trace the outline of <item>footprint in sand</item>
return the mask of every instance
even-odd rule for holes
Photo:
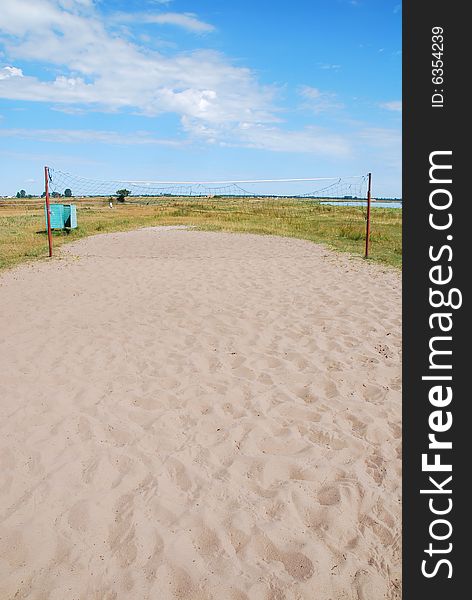
[[[82,480],[86,485],[92,482],[96,473],[99,464],[99,460],[95,458],[91,458],[83,465],[82,472]]]
[[[326,383],[324,385],[324,389],[327,399],[331,399],[337,396],[339,393],[336,383],[332,380],[331,379],[327,379]]]
[[[387,582],[380,574],[362,569],[356,572],[353,583],[356,591],[358,600],[374,600],[384,598],[388,598],[389,596],[387,592]]]
[[[151,582],[155,579],[156,573],[159,567],[162,563],[162,553],[164,549],[164,543],[161,537],[155,532],[154,533],[155,539],[153,549],[151,553],[147,558],[147,560],[143,568],[145,575],[147,581]]]
[[[318,399],[316,394],[311,388],[311,386],[307,385],[298,390],[296,393],[298,397],[305,401],[305,403],[309,404],[317,402]]]
[[[281,561],[287,573],[294,579],[298,581],[306,581],[312,577],[315,569],[312,561],[307,556],[300,552],[294,551],[283,551],[278,549],[275,544],[270,541],[264,534],[258,534],[253,538],[260,555],[267,561]]]
[[[357,437],[364,439],[366,430],[367,428],[367,424],[355,416],[353,415],[348,415],[347,418],[350,421],[353,433]]]
[[[134,510],[134,496],[132,493],[121,496],[116,505],[115,512],[116,516],[114,525],[111,527],[108,540],[111,551],[116,554],[121,567],[125,568],[133,564],[137,556],[137,549],[135,541],[135,526],[133,522]]]
[[[387,471],[385,465],[385,461],[381,455],[380,455],[378,450],[375,450],[367,459],[366,457],[365,463],[368,471],[376,483],[380,486],[385,478]]]
[[[216,532],[206,526],[202,526],[196,535],[193,541],[194,546],[199,554],[204,557],[208,557],[222,554],[222,547],[218,536]]]
[[[166,468],[172,482],[180,489],[185,492],[189,490],[192,486],[192,483],[187,474],[187,470],[185,466],[178,460],[174,458],[170,458],[167,462]]]
[[[69,511],[68,516],[68,522],[71,528],[77,531],[85,532],[89,524],[89,505],[88,501],[83,499],[78,501],[73,505]]]
[[[341,501],[341,497],[340,493],[339,488],[333,485],[329,485],[324,487],[319,490],[317,497],[318,497],[318,501],[321,505],[326,506],[331,506],[337,504]]]

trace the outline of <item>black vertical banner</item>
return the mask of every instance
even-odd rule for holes
[[[465,285],[472,275],[472,227],[471,214],[472,192],[465,190],[465,179],[472,171],[466,164],[471,153],[466,140],[471,134],[470,66],[470,28],[463,3],[431,0],[427,2],[406,2],[403,6],[403,180],[404,254],[403,320],[404,328],[403,457],[404,469],[403,492],[403,575],[405,600],[461,599],[467,592],[466,578],[470,561],[467,540],[470,533],[470,497],[465,489],[470,479],[467,465],[471,453],[472,439],[467,410],[471,400],[465,381],[472,350],[468,342],[472,329]]]

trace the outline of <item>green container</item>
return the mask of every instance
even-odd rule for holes
[[[77,228],[77,213],[76,206],[72,204],[50,204],[51,229],[68,229]],[[45,209],[46,227],[47,225],[47,210],[45,204]]]
[[[64,229],[64,208],[62,204],[50,204],[50,223],[51,229]],[[46,225],[47,227],[47,209],[45,204],[45,209]]]

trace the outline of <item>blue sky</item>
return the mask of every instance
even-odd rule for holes
[[[362,175],[372,170],[375,196],[401,196],[401,4],[387,0],[296,0],[292,1],[237,0],[3,0],[0,15],[0,195],[13,194],[22,187],[29,193],[42,192],[42,169],[44,165],[93,179],[198,180]]]

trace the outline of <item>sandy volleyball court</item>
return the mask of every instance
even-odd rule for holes
[[[0,394],[1,398],[0,485],[0,598],[46,600],[379,600],[400,598],[401,464],[400,273],[299,240],[162,228],[90,237],[67,247],[60,258],[21,267],[0,275]]]

